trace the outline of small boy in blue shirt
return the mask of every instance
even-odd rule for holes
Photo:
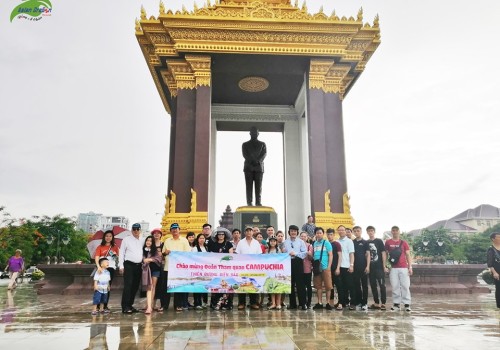
[[[97,270],[94,276],[94,288],[93,303],[94,307],[91,315],[98,315],[99,310],[103,313],[109,313],[109,311],[104,309],[104,304],[106,304],[108,299],[108,293],[110,289],[110,281],[111,277],[109,272],[107,269],[109,265],[109,262],[107,258],[102,258],[99,260],[99,264],[102,269],[100,273]]]

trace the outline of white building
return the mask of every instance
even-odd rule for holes
[[[129,228],[129,219],[123,216],[106,216],[99,213],[90,212],[86,213],[82,213],[78,214],[77,223],[76,221],[77,228],[82,230],[86,232],[92,233],[100,230],[104,231],[110,229],[115,226],[118,226],[127,229]],[[149,227],[149,223],[145,223]]]
[[[78,214],[77,222],[76,223],[77,229],[80,229],[86,232],[94,232],[100,229],[101,218],[103,215],[99,213],[89,212],[87,213],[82,213]]]
[[[129,219],[123,216],[102,216],[100,219],[100,229],[104,231],[110,229],[115,226],[118,226],[127,229],[129,225]]]

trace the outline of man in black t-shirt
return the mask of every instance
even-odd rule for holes
[[[370,268],[369,279],[373,297],[375,302],[368,308],[373,309],[377,309],[386,310],[386,292],[385,279],[387,252],[386,253],[384,242],[380,239],[375,237],[375,228],[372,226],[368,226],[366,230],[369,237],[368,243],[370,251]],[[378,285],[380,288],[380,298],[379,300]]]
[[[358,226],[353,227],[353,232],[355,236],[355,240],[353,241],[355,249],[354,268],[353,274],[355,294],[353,304],[359,306],[363,311],[367,311],[368,289],[368,275],[370,271],[370,252],[368,242],[362,238],[362,229]]]

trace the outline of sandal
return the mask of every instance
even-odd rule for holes
[[[273,310],[277,308],[275,305],[272,305],[268,307],[268,310]]]
[[[386,307],[383,303],[380,307],[380,311],[381,310],[385,311],[386,309]]]
[[[354,305],[349,305],[349,310],[356,310],[356,306]]]
[[[369,306],[368,309],[375,310],[381,309],[381,306],[380,306],[376,304],[373,304]]]
[[[147,311],[146,309],[144,313],[148,315],[152,313],[152,310],[151,309],[147,309]]]
[[[280,306],[276,306],[276,310],[281,311],[282,307],[279,305]]]
[[[343,308],[342,304],[338,304],[335,309],[338,311],[342,311],[343,309]]]
[[[176,307],[176,311],[183,311],[183,308],[181,307]]]

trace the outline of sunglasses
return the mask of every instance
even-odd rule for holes
[[[138,228],[133,228],[132,231],[140,231],[140,229]]]
[[[225,235],[225,233],[223,232],[218,232],[217,235]]]

